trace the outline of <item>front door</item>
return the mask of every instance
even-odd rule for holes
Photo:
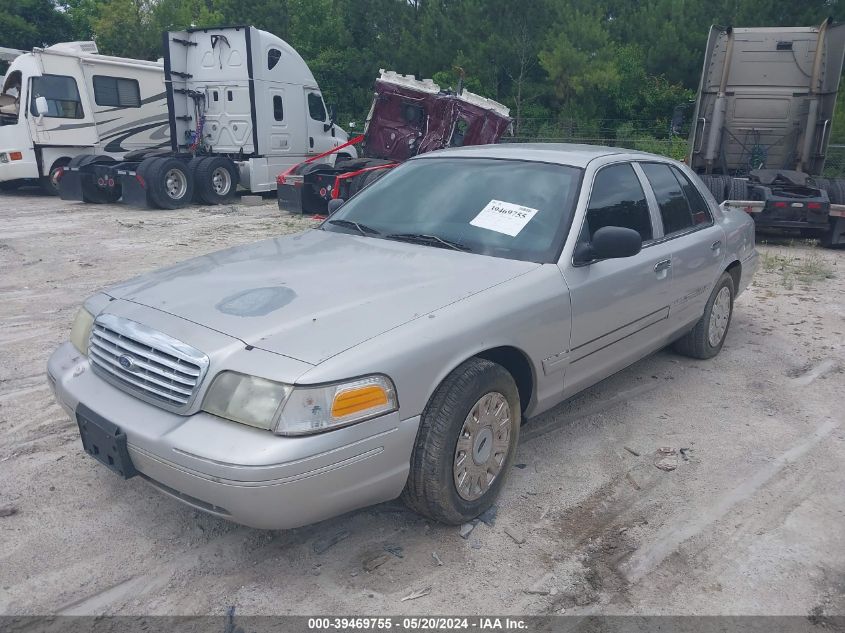
[[[606,226],[621,226],[637,230],[643,239],[643,250],[633,257],[585,262],[564,262],[563,271],[571,295],[572,325],[564,392],[569,396],[628,365],[657,345],[665,335],[671,300],[672,260],[668,247],[660,242],[659,226],[647,202],[640,177],[630,162],[605,166],[597,172],[592,185],[590,200],[578,241],[588,241],[599,228]]]
[[[339,146],[339,141],[335,138],[334,125],[326,129],[330,122],[320,91],[306,89],[305,94],[306,98],[307,126],[308,136],[306,150],[309,155],[321,154]]]

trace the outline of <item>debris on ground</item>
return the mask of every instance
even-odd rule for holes
[[[403,597],[400,601],[404,601],[413,600],[429,595],[433,587],[429,586],[412,593],[407,596]]]
[[[18,508],[13,505],[4,505],[0,507],[0,517],[6,517],[14,515],[18,512]]]
[[[518,544],[523,544],[526,540],[520,531],[515,528],[509,526],[505,526],[504,530],[507,535]]]
[[[666,472],[670,472],[676,469],[678,465],[677,452],[675,449],[668,447],[662,447],[658,449],[654,464],[657,468]]]
[[[637,482],[633,477],[630,472],[625,474],[625,476],[627,480],[632,486],[635,490],[640,490],[641,488],[640,486]]]
[[[470,523],[465,523],[461,525],[460,530],[460,535],[463,539],[467,539],[475,527],[476,523],[472,522]]]
[[[624,446],[623,448],[630,453],[635,456],[639,457],[640,455],[640,453],[635,450],[634,449],[627,446]]]
[[[352,533],[348,530],[342,530],[329,537],[328,537],[315,540],[312,547],[314,552],[318,554],[322,554],[341,541],[349,537]]]
[[[363,565],[364,570],[371,572],[391,560],[391,555],[386,553],[381,553],[364,560]]]
[[[688,454],[691,450],[690,448],[680,448],[679,450],[680,454],[684,461],[689,461],[690,458]]]
[[[517,464],[515,464],[514,467],[518,469],[525,469],[527,466],[527,464],[521,463]]]
[[[262,196],[258,195],[242,195],[239,202],[245,206],[257,206],[263,204],[263,200]]]
[[[487,526],[492,527],[495,525],[498,509],[498,505],[493,505],[478,517],[479,520],[487,525]]]
[[[386,552],[391,554],[398,558],[404,558],[403,547],[398,545],[386,545],[384,548]]]
[[[438,566],[443,566],[443,562],[440,558],[436,552],[431,552],[432,557]]]

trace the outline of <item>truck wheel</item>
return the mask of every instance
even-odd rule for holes
[[[703,316],[690,331],[673,344],[674,350],[683,355],[699,359],[708,359],[717,355],[721,349],[726,337],[732,315],[733,302],[735,290],[732,277],[728,272],[724,272],[717,282],[706,304]]]
[[[199,162],[194,171],[194,186],[197,196],[203,201],[209,204],[216,205],[227,203],[234,197],[239,181],[239,172],[232,160],[221,157],[206,157]]]
[[[829,192],[829,197],[832,204],[845,204],[845,180],[839,179],[833,179],[831,182]]]
[[[825,248],[840,248],[845,247],[845,218],[835,217],[837,218],[830,218],[830,230],[821,236],[820,241],[821,246]]]
[[[747,180],[738,178],[731,178],[727,198],[725,199],[734,200],[742,200],[744,201],[749,199],[749,186]]]
[[[148,199],[157,207],[163,209],[176,209],[185,206],[193,199],[194,182],[187,164],[175,158],[153,158],[144,160],[139,166],[139,170],[144,167],[142,176],[145,180],[148,191]],[[145,166],[148,161],[152,162]]]
[[[52,196],[59,196],[59,181],[63,173],[64,167],[66,167],[70,161],[70,158],[60,158],[55,161],[51,167],[48,175],[39,178],[39,184],[43,193]]]
[[[699,177],[714,197],[717,203],[721,204],[725,199],[725,186],[720,176],[708,174],[704,174]]]
[[[420,514],[448,524],[459,524],[477,517],[493,504],[510,470],[516,451],[521,420],[519,392],[512,376],[502,366],[481,358],[472,358],[456,368],[439,386],[425,407],[411,457],[409,476],[402,496],[407,505]]]

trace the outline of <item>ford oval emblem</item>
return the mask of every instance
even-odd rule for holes
[[[119,357],[118,360],[119,365],[125,370],[132,371],[135,366],[135,363],[133,358],[129,356],[124,354]]]

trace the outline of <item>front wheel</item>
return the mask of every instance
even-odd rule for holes
[[[717,355],[723,346],[731,320],[735,289],[732,277],[729,273],[724,272],[717,282],[706,304],[703,316],[692,329],[674,344],[675,351],[683,355],[701,359],[708,359]]]
[[[480,358],[474,358],[465,362],[451,373],[436,390],[422,414],[419,430],[411,458],[409,477],[402,495],[407,505],[422,515],[447,524],[459,524],[475,518],[490,507],[498,495],[512,465],[516,451],[521,420],[519,392],[512,376],[502,366]]]
[[[43,193],[52,196],[59,196],[59,182],[64,172],[64,169],[71,160],[67,158],[60,158],[52,166],[47,176],[42,176],[39,180],[39,184]]]

